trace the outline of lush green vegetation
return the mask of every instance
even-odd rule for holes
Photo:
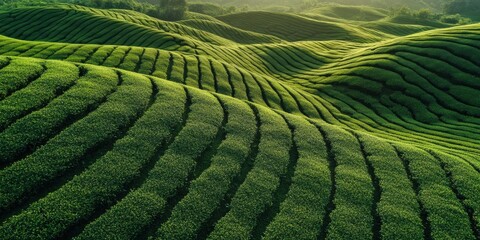
[[[242,12],[206,4],[192,4],[180,22],[164,21],[141,12],[127,1],[124,7],[105,5],[109,1],[92,1],[95,5],[49,5],[33,7],[4,8],[0,13],[0,187],[0,239],[377,239],[480,239],[480,99],[480,24],[442,20],[445,16],[425,10],[385,10],[380,8],[324,5],[296,13],[258,11]]]
[[[189,3],[188,5],[188,9],[189,11],[208,15],[213,16],[218,16],[228,14],[237,11],[237,8],[233,6],[226,8],[219,5],[207,3],[197,3],[193,2],[195,3]]]
[[[303,10],[327,4],[337,4],[359,6],[367,6],[378,7],[386,9],[391,8],[396,8],[405,6],[417,9],[426,8],[442,11],[444,5],[451,2],[448,0],[422,0],[424,1],[408,0],[399,1],[391,0],[300,0],[284,0],[280,1],[272,0],[195,0],[199,2],[203,2],[214,3],[227,6],[238,6],[247,7],[251,10],[258,10],[258,8],[268,8],[272,9],[272,6],[276,6],[279,9],[283,8],[295,10]],[[462,1],[473,2],[476,0],[454,0],[457,1]]]
[[[168,20],[180,20],[184,18],[187,8],[187,4],[185,0],[152,0],[151,3],[137,0],[12,0],[0,0],[0,9],[7,9],[7,10],[24,7],[37,6],[47,6],[55,4],[61,4],[65,3],[70,4],[76,4],[84,6],[105,9],[120,9],[133,10],[144,13],[153,17]]]
[[[480,11],[480,2],[476,1],[468,0],[452,0],[445,5],[445,12],[446,12],[450,14],[460,14],[468,16],[473,18],[478,21],[478,14]]]

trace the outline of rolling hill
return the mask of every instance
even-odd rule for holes
[[[0,13],[0,183],[0,239],[479,239],[480,183],[480,24],[454,26],[396,22],[385,17],[379,9],[348,8],[369,17],[355,19],[327,10],[299,15],[255,11],[222,16],[217,19],[196,14],[180,22],[165,22],[133,11],[96,9],[72,5],[22,8]]]
[[[445,4],[449,2],[448,0],[421,0],[423,1],[409,0],[398,1],[392,0],[327,0],[307,1],[287,0],[198,0],[194,2],[212,3],[227,6],[247,6],[254,9],[261,8],[268,8],[272,6],[285,7],[291,7],[295,8],[302,4],[307,7],[313,4],[336,5],[340,4],[343,5],[356,7],[361,6],[367,6],[387,9],[390,8],[408,7],[414,9],[428,8],[437,11],[442,11]],[[147,2],[151,2],[154,0],[140,0]]]

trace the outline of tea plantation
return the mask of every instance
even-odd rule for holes
[[[20,8],[0,13],[0,239],[359,239],[480,239],[480,24],[458,26],[402,23],[391,21],[375,9],[361,10],[371,15],[359,20],[313,11],[302,15],[267,12],[242,12],[215,18],[191,12],[188,19],[176,22],[166,22],[133,11],[96,9],[73,5],[54,5],[43,7]]]

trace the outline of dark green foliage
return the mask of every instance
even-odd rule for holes
[[[329,187],[332,183],[330,177],[329,162],[326,144],[322,136],[316,127],[303,119],[289,116],[286,118],[291,124],[295,126],[294,139],[298,150],[299,158],[288,194],[280,206],[279,212],[268,226],[265,233],[265,239],[278,239],[287,238],[310,239],[316,238],[321,229],[323,222],[323,218],[328,201],[329,195]],[[313,183],[310,179],[316,179]]]
[[[44,70],[42,66],[37,62],[33,61],[17,60],[13,60],[4,59],[7,61],[11,61],[7,66],[0,70],[0,100],[3,100],[17,90],[21,89],[40,76]]]
[[[471,19],[460,15],[458,12],[454,12],[446,11],[445,14],[433,12],[431,9],[426,8],[418,10],[413,10],[406,7],[394,9],[390,9],[390,15],[398,22],[410,23],[421,24],[429,25],[433,25],[437,22],[451,24],[466,24],[471,23]],[[457,13],[457,15],[453,14]]]
[[[332,146],[331,153],[335,162],[335,168],[331,171],[335,171],[336,181],[336,189],[333,202],[334,208],[330,214],[331,222],[325,230],[327,238],[334,239],[342,238],[355,239],[363,239],[372,238],[372,232],[373,218],[370,214],[370,207],[369,205],[373,198],[372,183],[371,176],[368,175],[364,157],[362,156],[361,147],[353,136],[349,133],[345,131],[336,129],[330,126],[322,126],[326,139],[331,142]]]
[[[64,3],[73,4],[104,9],[122,9],[133,10],[147,14],[153,17],[158,17],[157,9],[154,5],[146,3],[136,0],[14,0],[16,1],[8,0],[0,0],[0,9],[12,9],[24,7],[35,6],[46,6],[54,4]]]
[[[412,184],[409,180],[403,167],[401,159],[397,155],[394,148],[385,142],[381,142],[370,136],[362,134],[358,138],[365,152],[368,161],[371,162],[375,174],[379,180],[380,192],[376,193],[378,198],[377,207],[374,211],[380,216],[381,226],[380,233],[383,239],[418,239],[423,238],[423,228],[421,220],[418,214],[419,208],[413,188]],[[402,228],[402,232],[397,230]]]
[[[248,165],[254,159],[248,159],[249,152],[254,139],[256,122],[253,113],[245,103],[240,104],[229,99],[223,100],[228,112],[228,121],[226,125],[226,137],[219,146],[216,155],[212,158],[210,167],[194,180],[190,183],[189,192],[175,207],[169,219],[159,229],[158,234],[160,239],[193,239],[198,234],[204,234],[201,232],[206,230],[201,228],[217,208],[222,208],[221,204],[234,180],[238,179],[238,174],[241,170],[242,166]]]
[[[203,153],[213,141],[222,121],[222,109],[216,98],[194,90],[186,94],[191,94],[191,103],[187,110],[186,119],[183,120],[185,125],[180,127],[178,134],[168,146],[162,146],[165,151],[155,155],[154,164],[144,178],[141,186],[130,193],[97,221],[87,228],[85,235],[80,235],[80,239],[89,239],[97,234],[98,229],[106,229],[106,239],[117,236],[127,239],[143,234],[146,227],[154,228],[156,219],[163,216],[167,208],[174,207],[168,205],[167,201],[173,201],[179,198],[191,179],[192,172],[199,162],[208,160],[202,158]],[[124,217],[129,221],[116,221],[117,213],[129,213]],[[131,205],[144,204],[142,208],[132,208]],[[209,109],[210,114],[205,114],[205,109]],[[180,89],[174,89],[177,93]]]
[[[4,170],[0,177],[5,184],[0,189],[2,193],[1,203],[2,209],[7,206],[38,189],[40,183],[47,183],[61,175],[72,166],[79,166],[78,160],[96,145],[105,144],[105,140],[115,141],[114,135],[121,129],[127,126],[145,110],[152,93],[150,82],[146,79],[133,78],[126,73],[123,78],[124,82],[117,92],[111,95],[105,104],[101,105],[97,111],[68,128],[51,140],[34,154]],[[67,184],[40,201],[32,205],[23,213],[10,219],[0,227],[0,236],[7,238],[27,238],[32,235],[41,238],[61,236],[65,230],[94,210],[94,205],[88,205],[101,202],[102,193],[107,194],[106,189],[113,191],[121,187],[121,182],[116,189],[114,184],[120,181],[125,181],[128,177],[122,177],[111,179],[100,176],[121,176],[120,169],[130,175],[135,173],[134,167],[120,162],[122,160],[129,162],[134,161],[133,154],[137,153],[143,157],[144,151],[128,143],[135,140],[128,136],[118,143],[114,145],[112,151],[96,161],[88,170],[81,175],[75,177]],[[30,216],[36,215],[45,210],[53,214],[44,215],[32,221]],[[24,172],[29,178],[17,179],[20,177],[14,172]],[[85,195],[79,198],[76,194],[81,193]],[[57,147],[60,142],[63,147]]]
[[[84,239],[99,238],[109,239],[117,237],[127,239],[140,234],[141,226],[146,224],[156,217],[156,213],[160,212],[166,201],[153,192],[143,191],[139,190],[129,193],[124,200],[115,205],[108,211],[99,218],[86,226],[84,232],[78,236],[78,239]],[[159,90],[155,101],[148,112],[138,122],[134,128],[130,133],[142,139],[149,142],[148,146],[142,154],[154,161],[158,161],[159,153],[159,149],[166,148],[165,144],[174,137],[175,132],[181,129],[180,123],[185,120],[184,112],[188,111],[185,107],[190,107],[186,105],[185,91],[180,87],[168,84],[163,84],[158,86]],[[102,236],[98,236],[98,231],[102,231]],[[132,141],[139,139],[131,138]]]
[[[438,161],[435,160],[434,157],[423,151],[409,147],[401,146],[396,149],[404,162],[406,168],[411,172],[411,179],[414,179],[414,188],[417,192],[421,207],[425,213],[422,217],[429,223],[427,235],[429,235],[435,239],[448,238],[475,239],[471,230],[468,216],[449,185],[446,174],[442,169]]]
[[[480,2],[473,0],[452,0],[447,3],[444,8],[445,12],[449,14],[463,14],[474,17],[477,19],[478,17],[478,13],[480,13]]]
[[[126,9],[104,10],[75,5],[44,6],[0,11],[0,131],[0,239],[375,239],[479,239],[480,125],[480,81],[480,24],[451,26],[437,22],[437,14],[425,10],[389,17],[388,11],[367,7],[325,6],[307,11],[303,14],[262,12],[238,13],[217,18],[189,11],[181,22],[166,22]]]
[[[258,108],[259,115],[261,123],[260,128],[260,140],[256,156],[252,170],[250,171],[230,202],[228,213],[216,223],[214,229],[209,237],[211,239],[247,239],[252,233],[256,225],[258,224],[257,219],[271,206],[273,199],[273,194],[280,184],[280,177],[286,173],[286,168],[290,159],[288,152],[291,146],[291,132],[284,120],[278,114],[268,114],[265,108]]]
[[[187,9],[187,5],[186,0],[157,0],[158,2],[158,14],[159,18],[172,21],[177,20],[182,20],[184,16]]]
[[[79,72],[78,68],[71,64],[60,62],[50,62],[45,65],[46,70],[43,74],[25,88],[14,93],[0,103],[0,129],[4,130],[9,125],[21,117],[31,113],[31,112],[44,106],[54,99],[59,97],[73,85],[78,78]]]
[[[440,21],[445,23],[452,24],[467,24],[472,22],[471,19],[463,17],[459,14],[455,14],[453,15],[445,15],[440,18]]]

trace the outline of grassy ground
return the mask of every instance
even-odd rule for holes
[[[135,12],[122,10],[101,10],[71,5],[60,5],[40,8],[22,8],[0,13],[0,183],[0,239],[367,239],[479,239],[480,189],[480,81],[480,25],[453,26],[393,21],[383,10],[369,8],[319,9],[299,15],[259,12],[240,13],[214,18],[194,14],[191,19],[178,22],[164,22]]]

